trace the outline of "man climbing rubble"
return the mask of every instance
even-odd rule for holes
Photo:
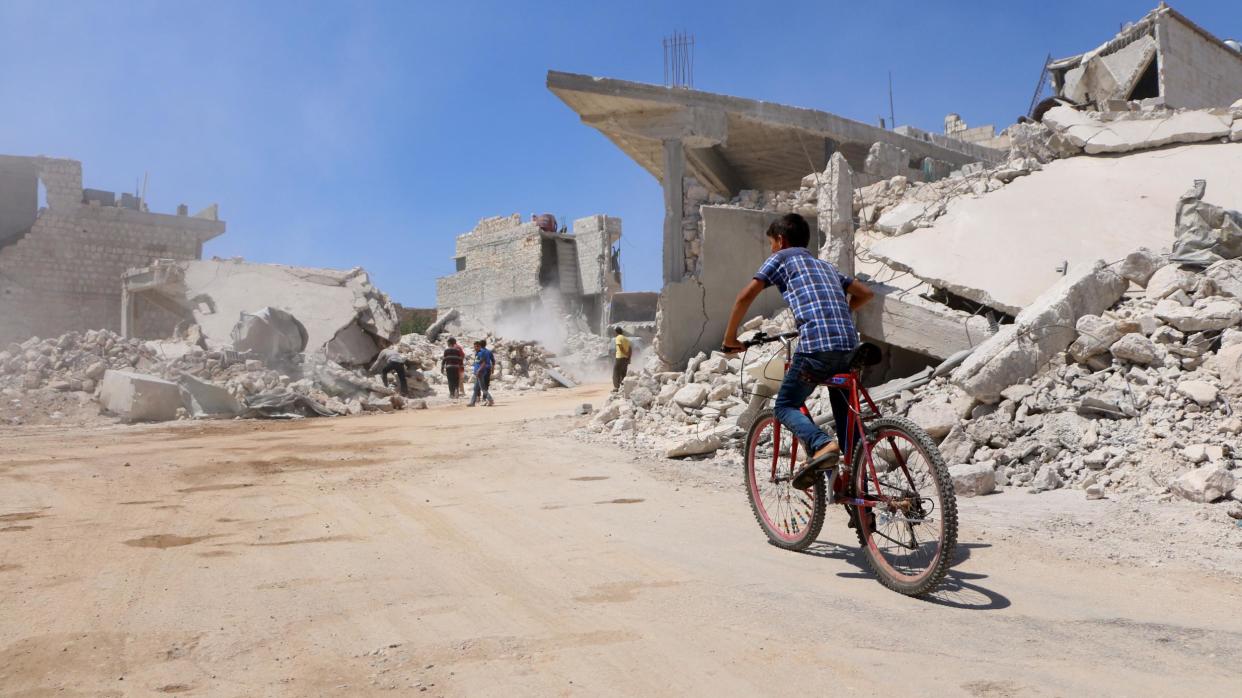
[[[846,431],[847,399],[839,390],[829,389],[837,436],[836,442],[814,424],[811,418],[800,412],[805,400],[831,376],[849,371],[849,360],[858,342],[858,334],[850,313],[873,298],[874,292],[858,280],[842,275],[832,264],[814,257],[806,247],[810,238],[809,225],[801,215],[792,213],[779,217],[766,231],[773,252],[737,296],[726,329],[722,348],[733,354],[744,348],[737,338],[738,327],[755,298],[768,286],[776,285],[790,307],[800,334],[797,347],[775,400],[775,417],[801,439],[808,455],[806,463],[793,477],[791,483],[795,488],[806,489],[812,485],[818,471],[833,468],[841,455],[839,443]]]
[[[389,387],[389,374],[395,372],[400,390],[400,395],[405,396],[409,395],[406,371],[406,359],[395,347],[389,346],[381,351],[369,369],[370,374],[380,373],[385,387]]]

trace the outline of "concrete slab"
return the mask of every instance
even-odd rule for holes
[[[947,212],[930,226],[900,237],[876,241],[870,252],[890,265],[969,299],[1014,315],[1062,277],[1057,267],[1067,261],[1072,265],[1099,259],[1119,261],[1140,246],[1167,251],[1173,243],[1173,216],[1177,201],[1195,179],[1207,179],[1213,202],[1228,208],[1242,208],[1242,143],[1181,146],[1114,157],[1076,157],[1052,162],[1041,169],[981,198],[957,198],[949,204]]]
[[[232,345],[232,331],[244,314],[254,314],[267,307],[286,312],[298,320],[306,331],[305,351],[325,350],[336,360],[357,365],[370,363],[384,344],[400,341],[396,309],[386,295],[373,287],[366,272],[360,269],[344,270],[305,268],[230,260],[201,260],[135,270],[125,279],[129,294],[149,293],[162,295],[184,309],[188,317],[199,325],[209,348],[216,349]]]
[[[1054,107],[1044,117],[1044,123],[1061,133],[1072,143],[1090,154],[1127,152],[1148,149],[1175,143],[1194,143],[1229,136],[1234,118],[1227,113],[1217,114],[1206,111],[1192,111],[1174,112],[1163,118],[1145,119],[1120,118],[1112,120],[1102,120],[1068,107]]]
[[[102,378],[99,401],[105,410],[127,421],[167,421],[176,419],[176,409],[184,407],[181,389],[177,384],[154,376],[124,371],[108,370]]]

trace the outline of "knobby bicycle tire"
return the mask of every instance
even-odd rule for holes
[[[822,474],[818,477],[810,492],[813,499],[812,509],[806,526],[796,538],[783,534],[772,527],[771,523],[765,515],[766,507],[759,501],[758,482],[753,480],[756,474],[753,461],[757,446],[756,441],[767,424],[776,421],[773,410],[765,409],[757,415],[747,431],[744,460],[744,484],[754,516],[771,544],[786,550],[799,551],[806,549],[816,540],[824,523],[827,506],[825,480]]]
[[[939,492],[939,506],[943,523],[938,556],[928,572],[911,581],[893,575],[879,553],[872,547],[868,528],[874,529],[873,512],[862,512],[860,507],[848,507],[865,558],[880,583],[891,590],[907,595],[917,596],[934,589],[943,579],[952,563],[957,539],[957,513],[955,496],[951,476],[940,452],[928,434],[913,422],[901,417],[883,417],[868,423],[868,442],[874,445],[877,434],[886,431],[901,433],[921,450]],[[866,489],[868,470],[864,461],[864,448],[857,448],[854,455],[851,489],[855,496],[861,496]]]

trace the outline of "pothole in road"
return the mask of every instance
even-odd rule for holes
[[[594,502],[597,504],[627,504],[640,503],[646,500],[639,498],[618,498],[616,499]]]

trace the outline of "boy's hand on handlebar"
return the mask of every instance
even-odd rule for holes
[[[727,339],[722,344],[721,351],[726,354],[735,354],[743,351],[745,347],[743,344],[735,339],[731,340]]]

